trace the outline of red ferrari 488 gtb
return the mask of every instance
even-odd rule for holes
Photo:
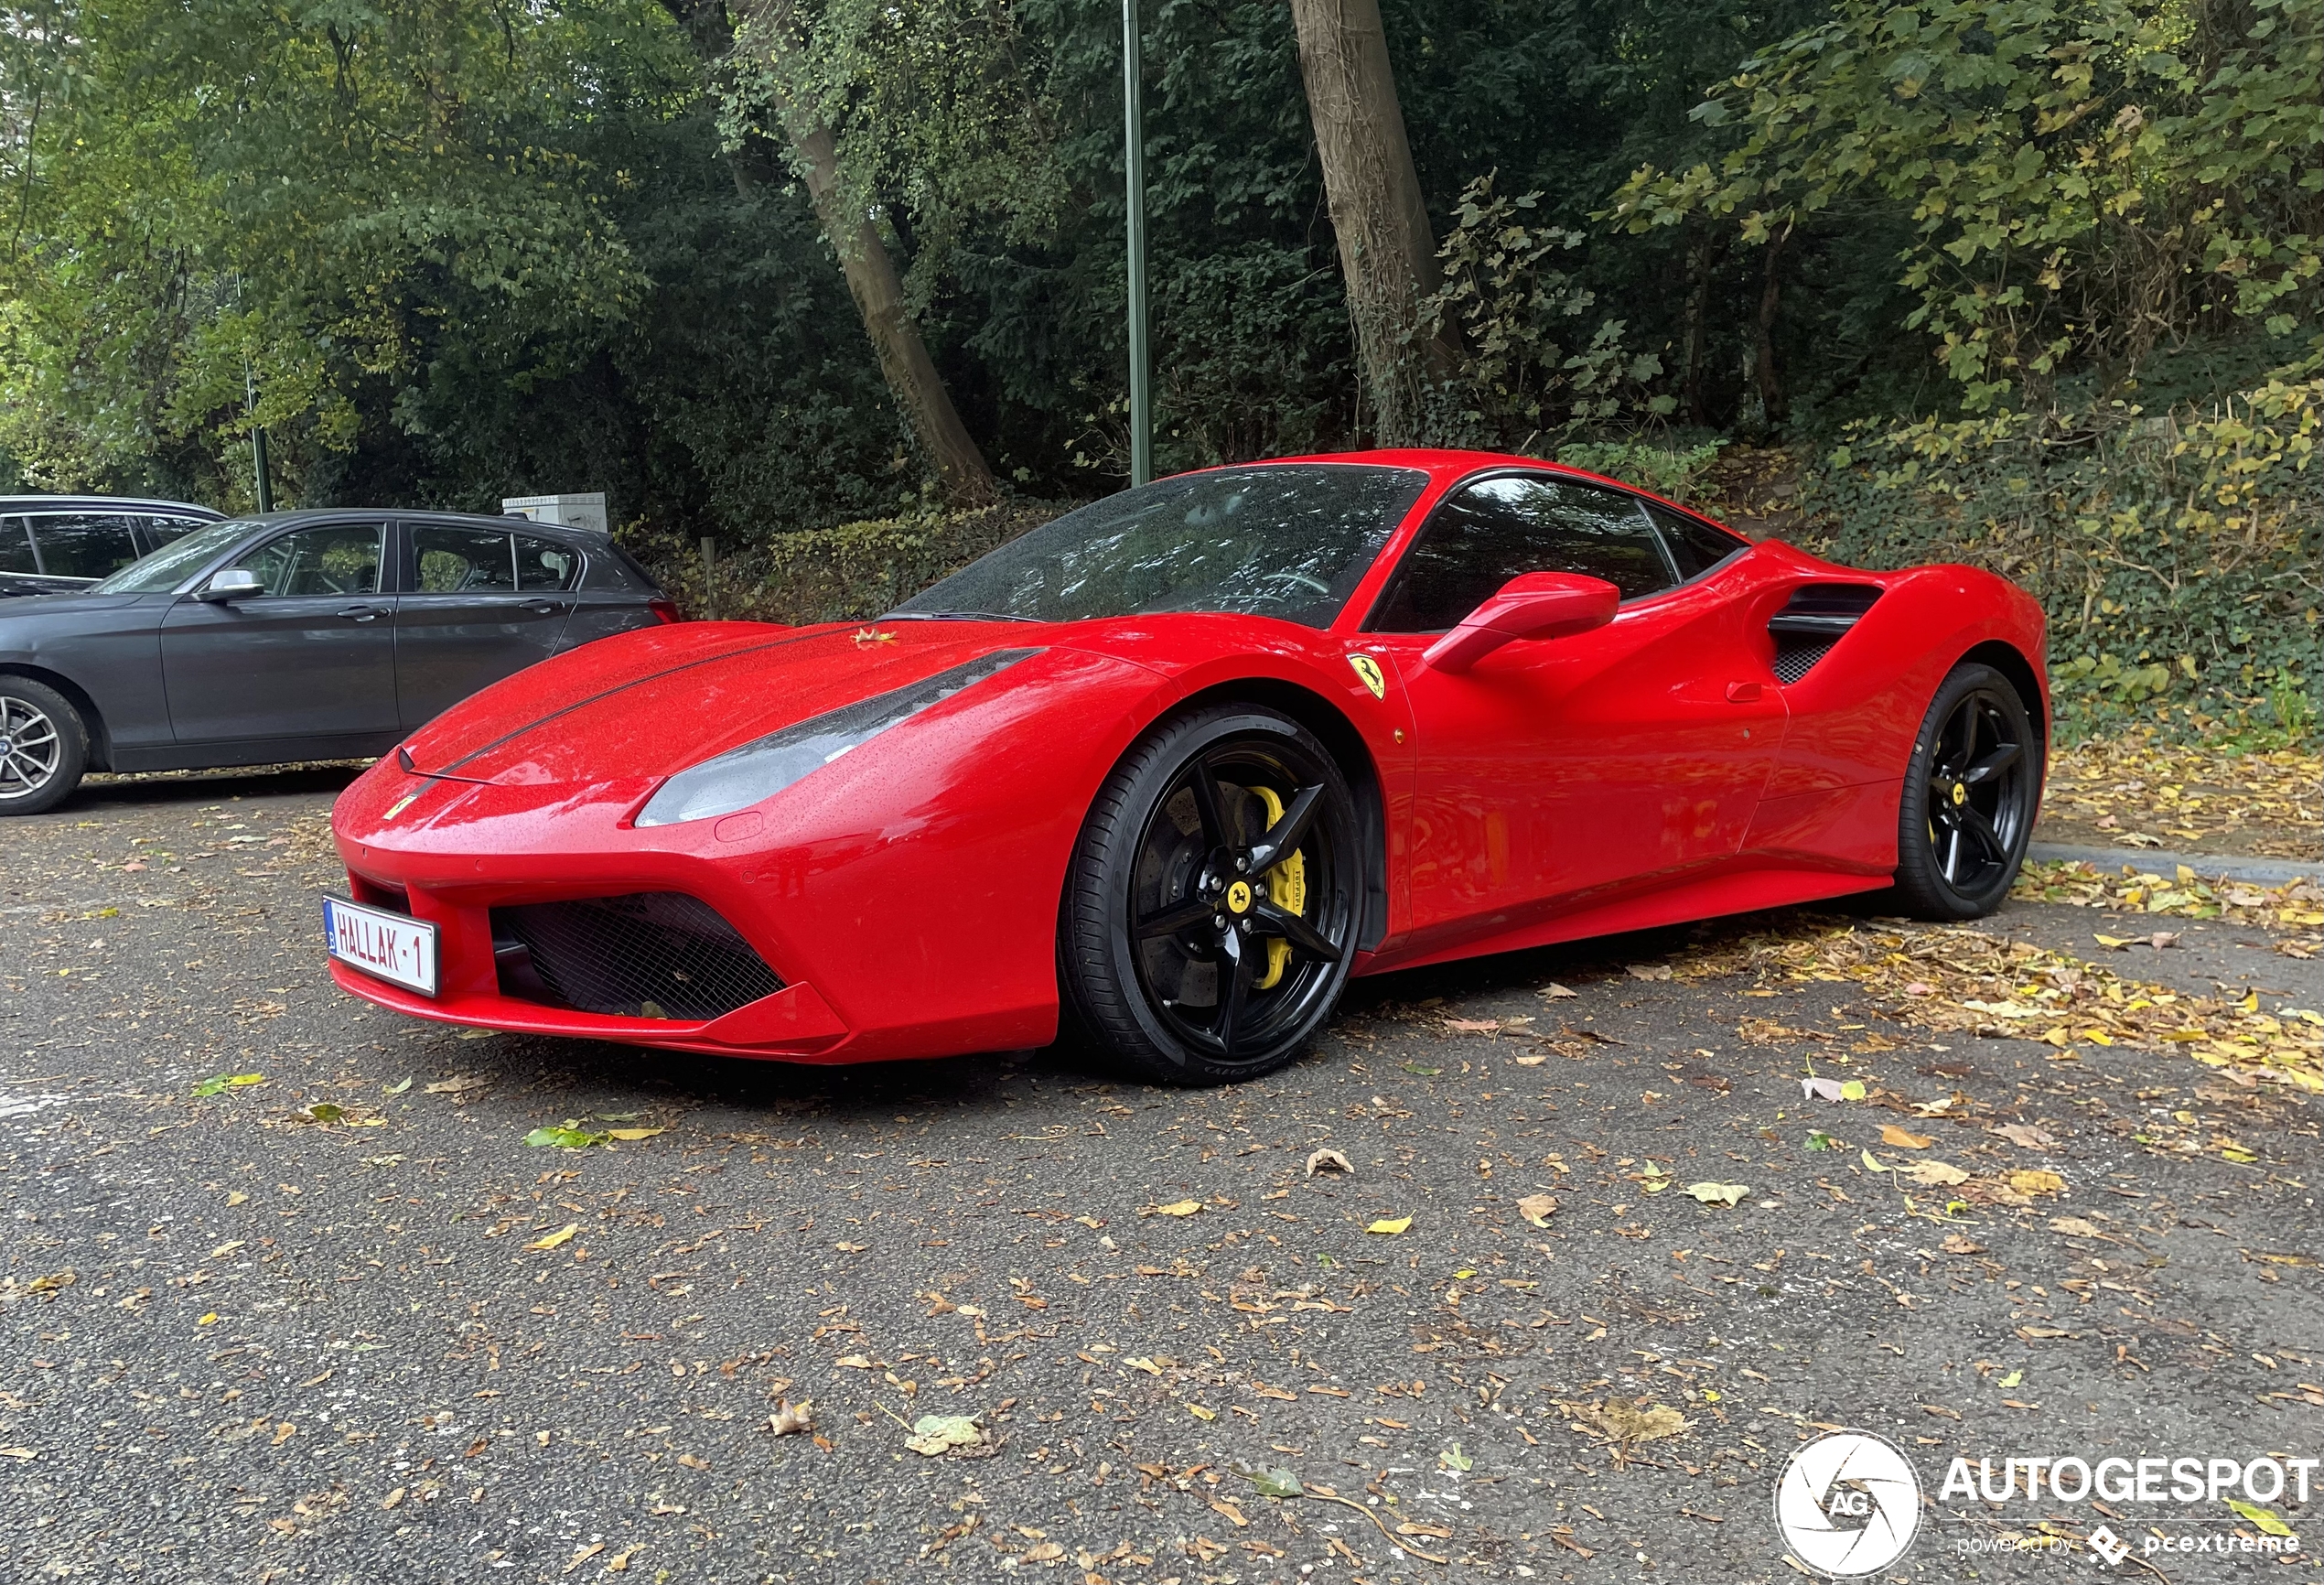
[[[1289,1061],[1326,1021],[1350,976],[1888,887],[1896,910],[1954,920],[1986,913],[2007,894],[2033,826],[2045,759],[2044,616],[2032,598],[1998,577],[1958,565],[1870,573],[1744,538],[1642,491],[1525,458],[1408,450],[1236,466],[1167,479],[1083,507],[1031,532],[866,625],[680,624],[611,638],[536,665],[447,710],[346,791],[333,819],[352,895],[325,901],[334,976],[348,991],[404,1013],[467,1025],[821,1063],[921,1057],[1047,1043],[1064,1024],[1147,1080],[1206,1085],[1264,1073]]]

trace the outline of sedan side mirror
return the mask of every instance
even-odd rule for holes
[[[230,567],[217,572],[204,588],[198,592],[196,598],[206,602],[224,602],[258,596],[264,592],[264,587],[256,575],[247,569]]]
[[[1611,623],[1621,598],[1618,587],[1602,579],[1565,573],[1532,573],[1514,577],[1426,652],[1422,659],[1428,667],[1449,674],[1465,673],[1488,654],[1515,640],[1560,638],[1590,631]]]

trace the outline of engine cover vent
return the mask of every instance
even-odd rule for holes
[[[1799,682],[1867,612],[1884,592],[1872,585],[1811,584],[1796,588],[1785,607],[1770,619],[1768,626],[1777,652],[1771,667],[1781,682],[1788,685]]]

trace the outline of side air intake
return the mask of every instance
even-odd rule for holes
[[[1769,630],[1777,650],[1772,668],[1779,680],[1787,685],[1800,681],[1878,599],[1882,591],[1874,586],[1818,584],[1799,587],[1784,608],[1770,620]]]

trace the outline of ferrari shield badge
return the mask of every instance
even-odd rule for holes
[[[1356,654],[1349,657],[1349,664],[1375,699],[1384,699],[1384,677],[1376,662],[1369,655]]]

